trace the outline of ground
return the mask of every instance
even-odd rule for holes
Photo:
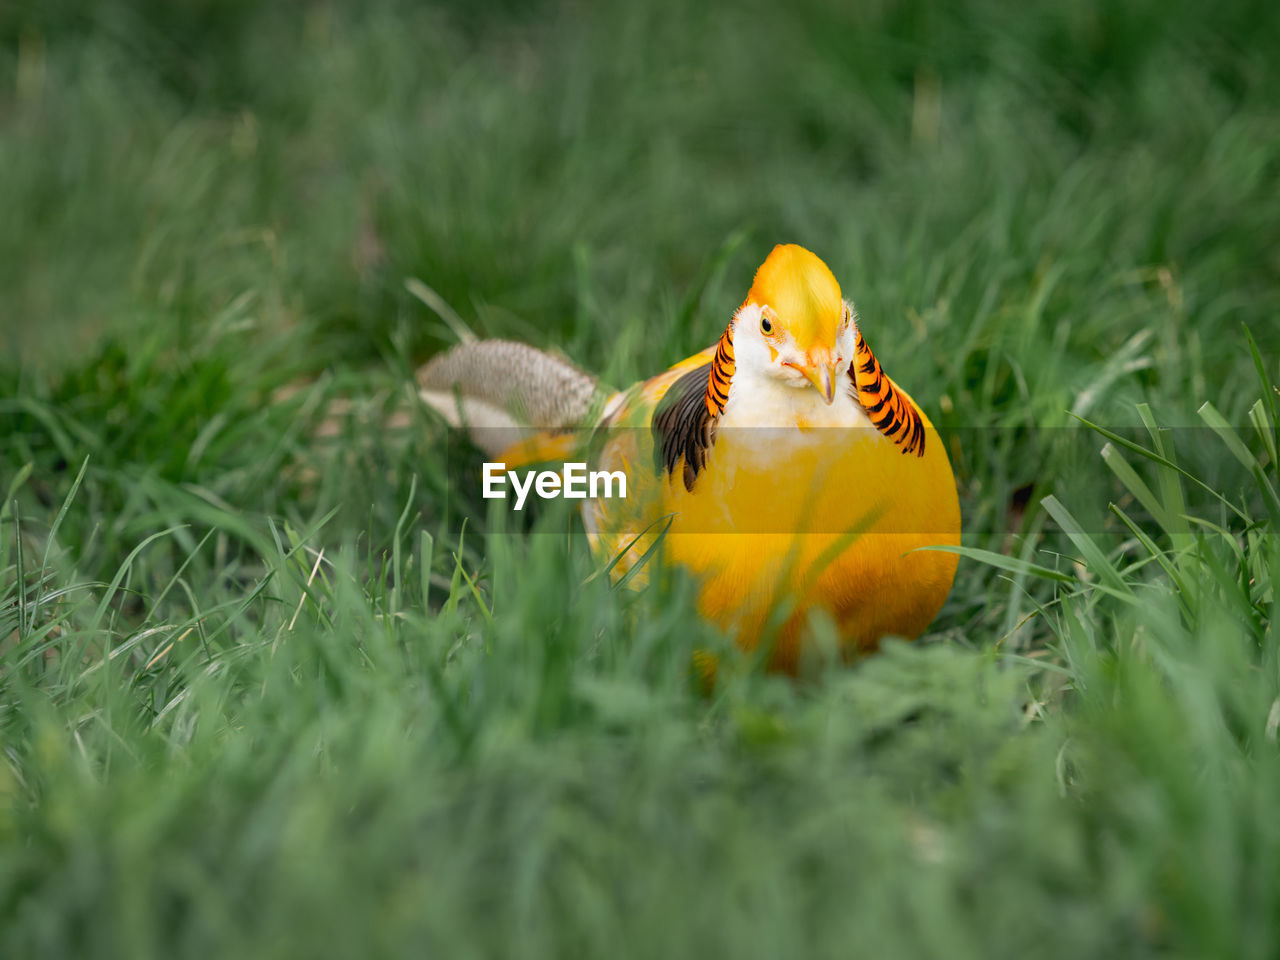
[[[1280,562],[1275,383],[1280,377],[1280,16],[1266,3],[962,3],[632,4],[298,3],[23,0],[0,7],[0,870],[0,956],[1273,957],[1280,939],[1280,647],[1272,624]],[[967,550],[951,598],[926,636],[848,667],[816,659],[799,682],[767,675],[694,617],[690,584],[657,576],[644,592],[609,588],[570,513],[547,509],[515,531],[466,480],[476,459],[425,412],[401,404],[411,370],[465,328],[557,349],[616,385],[650,374],[714,341],[770,246],[802,242],[830,263],[886,370],[913,393],[948,440],[960,486]],[[723,667],[709,695],[689,677],[693,649],[719,650]]]

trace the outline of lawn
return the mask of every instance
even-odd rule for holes
[[[1274,957],[1280,948],[1280,642],[1273,624],[1280,570],[1280,457],[1280,13],[1268,2],[876,3],[491,3],[20,0],[0,7],[0,957]],[[517,528],[480,497],[475,456],[407,396],[413,368],[468,329],[555,349],[622,386],[714,342],[774,242],[802,242],[830,263],[886,370],[918,399],[946,439],[960,487],[966,549],[950,599],[926,636],[850,665],[814,661],[799,682],[766,673],[695,616],[691,584],[665,574],[641,591],[611,588],[568,509],[544,508]],[[719,650],[723,669],[710,694],[690,680],[694,649]]]

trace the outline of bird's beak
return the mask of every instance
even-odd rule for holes
[[[833,403],[835,390],[836,376],[836,363],[813,363],[796,367],[818,391],[828,405]]]

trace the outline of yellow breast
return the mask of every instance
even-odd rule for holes
[[[691,490],[665,477],[637,485],[627,504],[591,504],[587,525],[602,553],[616,552],[661,516],[672,516],[662,554],[700,579],[699,605],[704,615],[734,633],[743,649],[754,649],[762,639],[771,615],[780,604],[790,608],[776,637],[771,662],[776,668],[794,669],[807,618],[815,607],[826,611],[838,624],[847,649],[870,649],[884,635],[918,636],[935,616],[951,588],[957,557],[916,547],[959,543],[960,515],[953,474],[940,438],[926,418],[925,455],[904,454],[902,448],[870,425],[772,428],[722,426],[717,432],[713,454]],[[643,431],[626,430],[609,442],[601,459],[612,467],[626,466],[629,476],[642,476],[651,456]]]

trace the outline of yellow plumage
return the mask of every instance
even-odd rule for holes
[[[718,344],[625,391],[605,398],[593,432],[603,439],[597,466],[628,474],[627,499],[587,501],[583,513],[592,544],[605,562],[623,554],[613,573],[622,576],[665,530],[658,556],[698,579],[700,612],[733,633],[743,649],[755,649],[778,609],[783,611],[770,661],[776,669],[795,669],[809,613],[820,608],[836,622],[848,651],[871,649],[884,635],[914,637],[926,628],[951,590],[956,555],[916,547],[959,543],[960,515],[954,480],[944,447],[924,412],[880,370],[834,277],[818,257],[796,245],[777,246],[758,271],[748,294]],[[505,450],[506,463],[565,456],[564,434],[543,433]],[[423,384],[439,386],[447,379],[429,370]]]

